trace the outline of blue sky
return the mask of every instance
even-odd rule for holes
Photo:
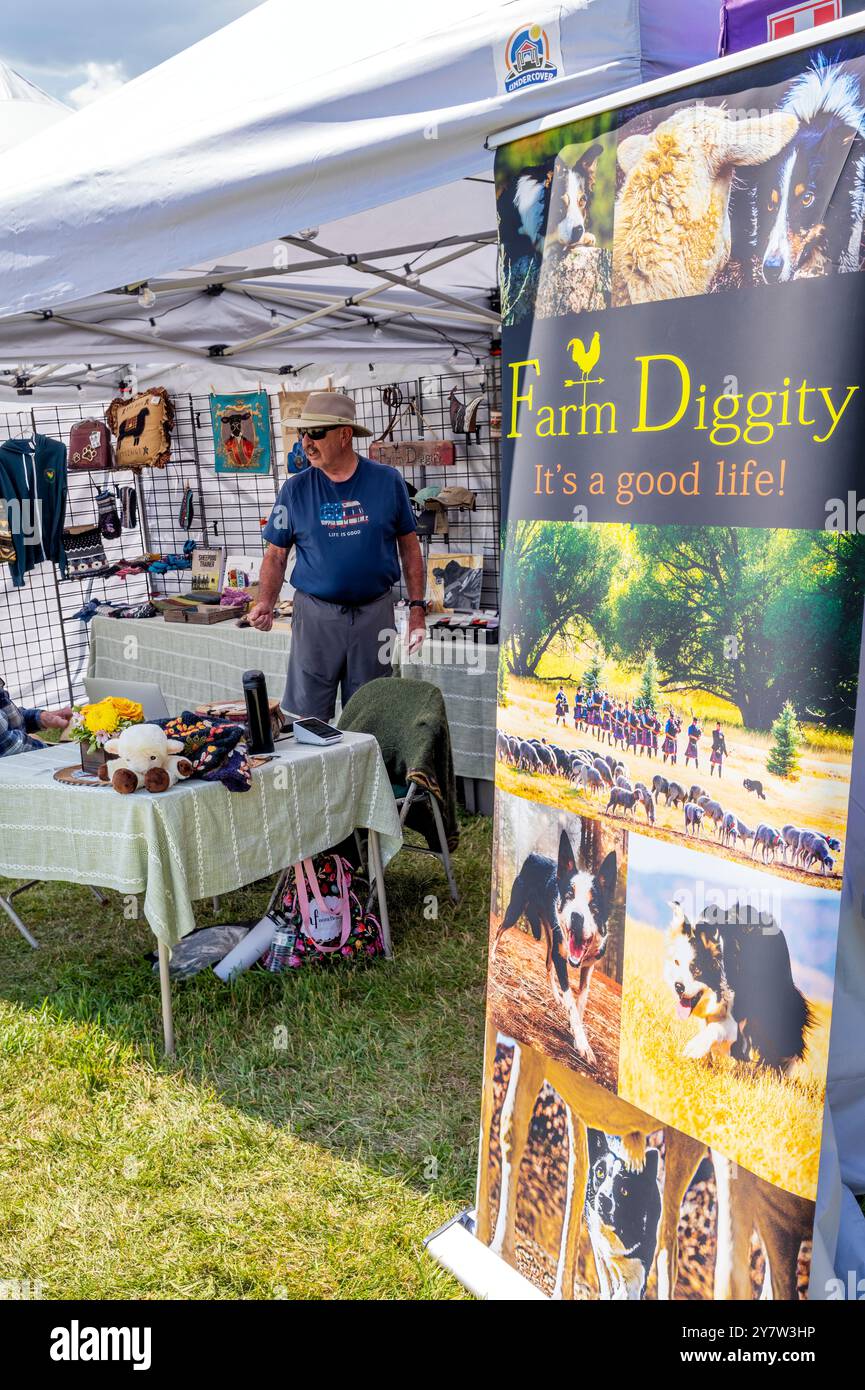
[[[82,106],[177,53],[254,8],[261,0],[147,0],[142,6],[100,0],[27,0],[26,4],[9,5],[0,39],[0,58],[48,92],[72,106]]]

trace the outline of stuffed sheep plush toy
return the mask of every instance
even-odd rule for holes
[[[105,744],[106,751],[117,758],[112,769],[104,769],[106,781],[109,775],[114,790],[122,794],[129,794],[141,788],[153,793],[165,792],[180,779],[190,777],[194,767],[188,759],[176,755],[183,753],[184,744],[176,740],[169,740],[163,730],[154,724],[143,723],[129,727]]]

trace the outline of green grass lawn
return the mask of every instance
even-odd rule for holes
[[[275,977],[254,971],[227,988],[209,972],[173,987],[178,1059],[162,1059],[158,980],[142,957],[155,943],[144,920],[126,921],[117,895],[102,909],[85,889],[63,884],[42,884],[16,901],[42,946],[32,951],[0,912],[0,1279],[39,1280],[44,1298],[458,1298],[464,1291],[422,1251],[422,1237],[473,1199],[480,1100],[491,821],[465,816],[455,865],[463,900],[453,910],[439,865],[425,857],[401,854],[386,875],[396,959],[347,972],[337,967]],[[258,917],[266,905],[269,887],[260,884],[223,899],[216,919],[208,904],[198,904],[198,924]],[[438,920],[424,919],[424,894],[438,895]]]

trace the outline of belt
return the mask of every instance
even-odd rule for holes
[[[308,594],[304,591],[296,591],[313,598],[317,601],[339,609],[340,613],[355,613],[382,600],[391,596],[391,590],[386,591],[374,597],[358,601],[352,600],[342,601],[324,598],[316,595]]]

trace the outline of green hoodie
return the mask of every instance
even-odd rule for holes
[[[16,556],[10,567],[14,586],[23,587],[26,573],[44,560],[57,562],[64,578],[66,574],[66,558],[63,537],[67,492],[66,448],[62,443],[47,436],[37,434],[29,438],[8,440],[0,444],[0,496],[9,506],[9,519]]]

